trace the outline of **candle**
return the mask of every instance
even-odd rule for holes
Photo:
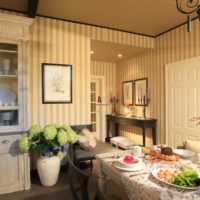
[[[150,100],[150,89],[148,87],[147,92],[147,99]]]

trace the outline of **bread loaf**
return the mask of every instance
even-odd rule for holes
[[[161,147],[161,154],[162,154],[170,156],[173,154],[173,151],[171,147]]]

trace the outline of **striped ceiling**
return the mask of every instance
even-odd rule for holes
[[[176,0],[161,0],[157,1],[143,0],[100,0],[58,0],[39,0],[37,14],[47,16],[85,23],[100,26],[132,32],[150,36],[156,36],[185,22],[186,20],[186,16],[178,12],[176,8]],[[27,4],[28,0],[0,0],[0,8],[4,8],[26,12],[27,10]],[[192,16],[192,17],[196,17],[196,14]]]

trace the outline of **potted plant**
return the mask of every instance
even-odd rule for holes
[[[52,124],[45,127],[39,125],[35,125],[30,128],[28,136],[24,136],[20,137],[19,142],[19,148],[22,153],[33,152],[39,152],[40,156],[37,161],[37,168],[41,183],[45,186],[52,186],[56,184],[58,177],[60,169],[60,159],[58,155],[59,152],[64,152],[68,150],[70,144],[72,144],[76,142],[78,138],[75,132],[71,128],[71,127],[67,125],[59,126],[55,124]]]

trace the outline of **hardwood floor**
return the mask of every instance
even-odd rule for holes
[[[32,186],[31,184],[31,189],[29,190],[18,192],[2,195],[0,195],[0,200],[73,200],[70,192],[68,175],[67,171],[65,171],[61,170],[58,182],[55,186],[49,187],[45,187],[40,184],[39,178],[36,174],[35,176],[31,178]],[[93,171],[90,177],[88,188],[89,196],[91,200],[93,200],[95,195],[96,188],[96,184],[98,180],[99,168],[99,166],[96,160],[94,162],[94,166]],[[107,180],[107,192],[110,194],[114,194],[120,196],[122,200],[127,200],[128,198],[124,190],[111,180]]]
[[[68,180],[68,176],[66,172],[61,172],[59,178],[58,182],[55,186],[49,187],[45,187],[41,185],[38,177],[37,177],[33,179],[32,177],[32,182],[31,189],[26,191],[17,192],[3,195],[0,195],[0,200],[73,200],[71,195]],[[91,176],[90,180],[89,189],[90,196],[93,197],[93,196],[95,192],[95,184],[94,184],[97,180],[98,179],[94,176]]]

